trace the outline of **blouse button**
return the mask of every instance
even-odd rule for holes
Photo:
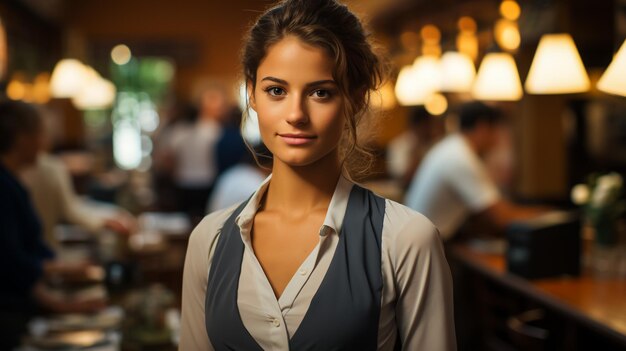
[[[299,270],[300,275],[305,276],[308,272],[308,270],[304,268],[303,268]]]
[[[272,321],[273,326],[275,327],[279,327],[280,325],[280,321],[276,318],[275,317]]]

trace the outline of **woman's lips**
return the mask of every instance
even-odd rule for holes
[[[302,145],[310,143],[316,138],[315,136],[300,134],[278,134],[279,136],[286,144],[291,145]]]

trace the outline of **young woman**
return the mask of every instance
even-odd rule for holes
[[[263,14],[250,31],[243,53],[243,63],[251,107],[257,112],[263,142],[272,153],[272,173],[249,200],[238,206],[208,215],[192,233],[185,264],[180,349],[185,350],[394,350],[455,350],[451,278],[436,228],[425,217],[399,204],[379,197],[348,180],[354,170],[352,163],[362,150],[358,145],[357,130],[368,104],[368,95],[381,81],[380,63],[370,46],[359,20],[344,6],[333,0],[286,0]]]

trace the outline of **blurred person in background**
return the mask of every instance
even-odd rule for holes
[[[176,160],[172,148],[172,140],[179,132],[179,130],[187,128],[189,124],[194,124],[198,114],[196,106],[190,103],[172,98],[162,113],[163,119],[153,137],[154,146],[152,171],[154,180],[155,192],[157,196],[157,201],[156,205],[158,210],[167,212],[180,210],[178,196],[175,179],[175,164]]]
[[[470,216],[477,216],[501,231],[512,221],[527,219],[541,214],[544,210],[539,208],[519,206],[503,198],[497,186],[490,176],[483,162],[483,158],[498,144],[498,138],[501,134],[499,130],[504,127],[501,112],[480,102],[470,102],[461,107],[459,116],[460,132],[450,134],[438,143],[428,152],[414,176],[405,198],[406,205],[422,213],[434,222],[445,240],[451,239]]]
[[[233,106],[229,111],[225,117],[222,124],[222,134],[216,145],[216,157],[218,173],[218,177],[228,170],[230,168],[241,163],[243,155],[249,152],[242,136],[240,129],[242,118],[242,112],[238,106]]]
[[[103,229],[108,229],[121,234],[129,234],[133,221],[132,215],[126,211],[118,208],[113,210],[114,214],[101,214],[96,206],[90,205],[78,197],[74,190],[70,173],[61,159],[48,153],[53,144],[49,126],[44,119],[43,129],[44,148],[34,164],[20,171],[20,177],[23,183],[29,191],[31,197],[38,216],[42,222],[44,237],[48,245],[56,251],[60,245],[55,234],[56,226],[64,222],[77,225],[91,233],[95,233]]]
[[[44,146],[44,135],[42,122],[38,111],[32,106],[21,102],[7,101],[0,103],[0,245],[2,252],[0,256],[0,341],[0,349],[7,350],[16,346],[28,320],[41,308],[55,312],[93,312],[103,307],[103,301],[91,301],[77,302],[61,300],[47,290],[44,281],[45,276],[56,276],[65,274],[87,276],[88,265],[67,265],[54,260],[54,254],[43,239],[41,223],[31,202],[28,191],[19,180],[19,173],[25,168],[33,165]]]
[[[256,159],[246,147],[241,138],[241,145],[237,147],[243,146],[243,152],[240,153],[238,163],[230,167],[218,177],[214,190],[207,204],[207,213],[227,208],[248,199],[258,188],[269,174],[271,170],[259,167],[256,162]],[[262,144],[253,148],[253,152],[259,155],[268,155],[270,151]]]
[[[258,187],[270,172],[260,168],[256,163],[255,158],[248,149],[240,131],[242,113],[239,107],[233,107],[224,122],[222,135],[216,146],[216,156],[218,167],[218,176],[212,193],[207,202],[207,213],[226,208],[247,199]],[[269,152],[262,145],[251,152],[260,152],[267,156]]]
[[[444,134],[444,127],[440,118],[430,115],[425,108],[420,106],[412,108],[409,115],[409,126],[406,131],[393,139],[389,144],[387,151],[387,168],[390,175],[399,182],[403,190],[407,188],[411,181],[416,170],[427,152],[435,143],[441,139]]]
[[[175,183],[178,190],[178,197],[180,209],[190,215],[193,221],[198,221],[204,214],[207,200],[211,193],[218,170],[216,155],[216,146],[222,134],[222,123],[228,112],[228,98],[225,90],[219,83],[211,83],[201,89],[198,102],[198,115],[194,123],[179,124],[173,131],[167,147],[172,156],[173,162]]]

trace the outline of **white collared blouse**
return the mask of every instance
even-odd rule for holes
[[[396,202],[386,200],[382,237],[381,266],[383,282],[378,337],[378,350],[393,350],[396,338],[400,337],[404,350],[456,350],[456,343],[454,329],[452,297],[452,283],[449,269],[437,230],[430,221],[420,214]],[[353,183],[345,178],[340,177],[328,209],[324,222],[319,231],[319,243],[301,265],[288,284],[281,296],[277,299],[254,253],[251,242],[251,230],[254,217],[271,180],[271,174],[253,195],[236,220],[245,246],[239,282],[237,304],[243,324],[258,344],[265,350],[289,350],[289,339],[298,328],[329,267],[336,248]],[[205,327],[205,298],[212,256],[223,224],[238,206],[208,214],[191,234],[184,267],[180,350],[188,351],[213,350]]]

